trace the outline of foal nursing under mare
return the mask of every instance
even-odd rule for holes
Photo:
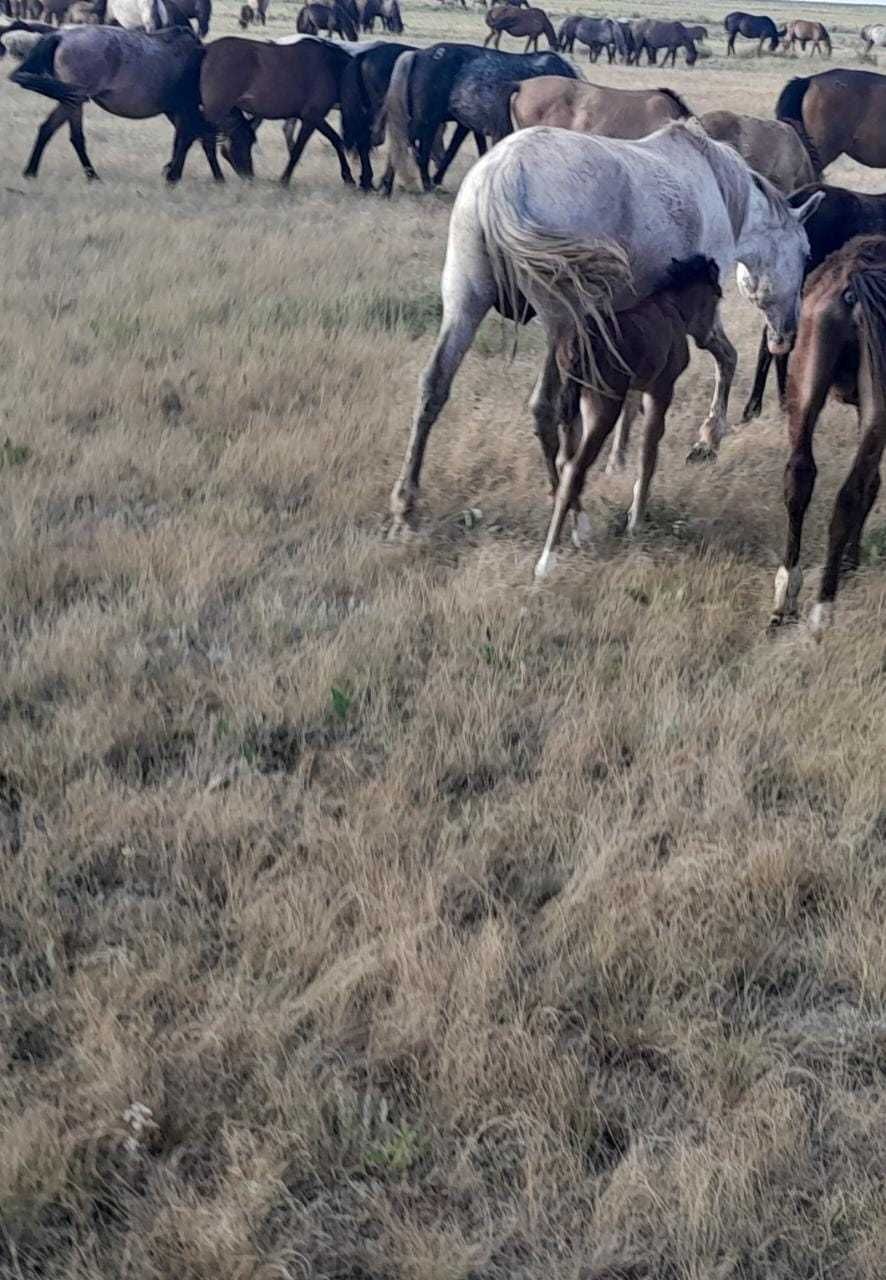
[[[820,201],[818,194],[796,211],[731,149],[710,139],[694,121],[673,123],[640,142],[622,142],[559,129],[531,128],[508,136],[470,170],[461,186],[452,211],[442,283],[443,318],[437,343],[423,374],[407,454],[391,498],[395,531],[413,520],[427,438],[448,398],[453,380],[484,316],[495,306],[508,317],[523,319],[535,312],[546,331],[549,352],[531,400],[536,432],[549,468],[558,451],[557,411],[560,383],[556,352],[562,341],[579,333],[593,371],[594,346],[585,342],[586,316],[598,331],[607,332],[613,316],[652,294],[676,258],[681,261],[700,253],[715,260],[722,271],[738,262],[741,291],[766,314],[771,351],[790,349],[809,244],[800,222]],[[704,343],[716,362],[717,375],[710,415],[702,427],[697,456],[713,456],[724,430],[728,394],[736,362],[735,351],[718,321]],[[609,283],[601,263],[605,258],[612,267]]]
[[[597,376],[603,379],[603,387],[591,385],[592,374],[583,358],[584,346],[573,337],[563,340],[556,353],[564,383],[559,408],[567,460],[559,473],[548,458],[555,499],[553,513],[545,545],[535,571],[542,578],[552,568],[553,556],[568,510],[576,511],[588,468],[597,458],[623,409],[629,391],[643,393],[645,417],[640,469],[627,522],[628,533],[634,533],[643,520],[666,418],[676,382],[689,363],[689,336],[704,347],[716,324],[721,293],[717,263],[700,255],[683,262],[675,262],[651,297],[618,314],[617,328],[604,336],[597,332],[590,335]],[[574,440],[574,423],[580,413],[581,440]]]
[[[829,393],[857,408],[860,437],[852,467],[837,496],[830,524],[826,561],[810,621],[813,632],[819,632],[830,622],[844,559],[849,568],[858,567],[863,526],[880,490],[880,465],[886,441],[886,237],[863,237],[852,240],[810,276],[804,297],[796,346],[790,365],[788,386],[790,455],[785,471],[785,498],[788,515],[788,537],[784,560],[777,574],[772,626],[796,616],[803,574],[798,564],[804,519],[817,477],[812,445],[815,427]]]

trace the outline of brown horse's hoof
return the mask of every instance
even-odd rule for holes
[[[717,453],[713,447],[698,440],[692,447],[686,457],[686,464],[707,463],[716,461]]]

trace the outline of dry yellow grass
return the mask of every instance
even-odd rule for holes
[[[432,440],[425,476],[425,539],[403,548],[383,542],[388,493],[404,446],[417,375],[433,338],[449,199],[364,199],[340,187],[332,149],[314,141],[289,194],[269,181],[283,166],[277,126],[266,126],[257,184],[213,189],[199,153],[174,193],[159,181],[171,130],[87,113],[88,139],[104,184],[87,188],[65,137],[54,141],[36,185],[17,178],[44,104],[4,83],[0,95],[5,320],[0,376],[0,798],[0,1276],[26,1280],[882,1280],[886,1240],[886,1021],[883,506],[871,515],[865,567],[842,593],[836,629],[816,648],[795,631],[773,642],[763,634],[782,533],[783,426],[771,404],[761,423],[729,436],[715,468],[689,471],[681,463],[709,394],[709,367],[697,357],[680,386],[644,537],[629,547],[611,531],[631,478],[589,481],[598,550],[570,557],[544,591],[530,583],[548,512],[526,406],[539,348],[530,334],[511,366],[505,328],[487,324]],[[609,83],[672,83],[702,110],[722,104],[768,114],[791,63],[714,58],[694,73],[595,69]],[[852,415],[830,407],[819,431],[820,478],[803,563],[816,564],[831,500],[855,439]],[[477,36],[481,13],[407,7],[408,34]],[[742,354],[732,418],[748,388],[758,320],[730,291],[726,319]],[[816,7],[837,23],[840,58],[865,11]],[[875,190],[880,175],[838,164],[838,178]],[[274,3],[272,32],[291,28],[293,10]]]

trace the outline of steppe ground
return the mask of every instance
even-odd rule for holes
[[[540,351],[530,332],[509,364],[510,330],[490,320],[466,363],[428,453],[422,538],[404,547],[384,542],[388,493],[403,450],[418,374],[433,341],[450,196],[380,200],[342,189],[331,148],[315,139],[289,193],[274,185],[284,160],[277,125],[265,126],[256,184],[214,188],[198,151],[177,191],[161,185],[171,129],[87,112],[88,143],[104,182],[88,187],[64,135],[54,140],[36,184],[18,176],[46,103],[5,83],[0,90],[3,330],[0,367],[0,857],[0,1276],[15,1280],[882,1280],[886,1253],[886,768],[884,764],[886,523],[882,501],[870,519],[864,568],[842,593],[836,628],[816,647],[799,627],[773,641],[763,634],[783,528],[784,427],[771,399],[761,422],[731,434],[711,469],[682,465],[711,388],[708,363],[696,357],[678,391],[646,533],[630,546],[615,532],[632,477],[590,480],[596,551],[569,554],[544,590],[530,583],[549,508],[525,405]],[[706,3],[713,55],[691,72],[594,67],[593,78],[617,85],[671,84],[700,110],[722,105],[767,116],[794,63],[782,57],[725,61],[720,7]],[[828,407],[818,439],[819,483],[803,556],[811,596],[831,502],[856,438],[852,414]],[[482,37],[483,12],[405,3],[408,37]],[[759,321],[730,288],[726,318],[742,355],[731,418],[747,393]],[[817,6],[836,34],[835,61],[858,66],[854,32],[875,10]],[[834,179],[877,191],[884,175],[840,162]],[[269,34],[292,30],[295,7],[274,0]],[[215,31],[236,30],[229,0]]]

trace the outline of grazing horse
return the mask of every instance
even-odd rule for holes
[[[785,195],[815,180],[816,175],[810,158],[795,129],[783,122],[776,120],[767,120],[723,110],[706,113],[699,118],[708,135],[735,148],[751,168],[766,178]]]
[[[141,30],[147,32],[155,32],[169,27],[182,26],[189,27],[188,19],[176,6],[163,0],[96,0],[94,7],[101,23],[112,23],[128,30]]]
[[[886,47],[886,24],[874,24],[863,27],[858,35],[865,47],[862,52],[863,57],[868,57],[875,46],[881,48]]]
[[[677,50],[682,47],[686,53],[686,65],[692,67],[697,60],[698,55],[694,41],[682,23],[675,21],[663,21],[652,19],[643,19],[632,24],[636,46],[636,59],[638,66],[641,54],[645,49],[650,66],[657,63],[657,53],[661,48],[666,50],[662,65],[666,67],[669,56],[671,60],[671,65],[675,67]]]
[[[212,0],[169,0],[170,5],[180,13],[186,20],[196,22],[198,35],[203,39],[209,34],[212,12]]]
[[[801,51],[805,53],[807,43],[812,42],[810,57],[817,52],[824,58],[825,52],[829,58],[832,52],[832,45],[829,32],[822,22],[798,19],[787,23],[784,36],[783,47],[796,55],[796,47],[799,43]]]
[[[626,529],[633,534],[642,523],[675,384],[689,363],[689,337],[705,348],[718,324],[717,312],[722,295],[717,262],[698,254],[683,262],[674,261],[650,297],[619,313],[616,326],[605,334],[592,328],[588,336],[593,353],[592,369],[587,368],[584,345],[573,336],[563,340],[555,352],[563,384],[557,413],[563,425],[565,464],[547,457],[554,498],[554,508],[544,548],[535,568],[536,577],[544,577],[552,568],[553,556],[568,511],[577,510],[587,470],[594,463],[623,410],[629,393],[643,393],[645,415],[641,464]],[[581,439],[574,441],[573,425],[580,413]],[[606,391],[591,381],[602,378]]]
[[[630,55],[622,24],[607,18],[599,19],[582,17],[577,22],[570,46],[571,51],[575,39],[587,46],[589,61],[596,61],[602,51],[606,50],[609,64],[613,63],[617,52],[626,63]]]
[[[601,86],[557,76],[546,76],[526,81],[515,90],[510,101],[511,122],[515,130],[544,125],[615,138],[634,139],[645,137],[673,120],[689,118],[693,113],[677,94],[667,88],[627,90]]]
[[[68,123],[70,140],[88,179],[98,177],[86,151],[82,120],[83,103],[91,100],[111,114],[131,119],[145,119],[164,114],[173,122],[175,133],[172,157],[164,172],[168,181],[176,182],[181,176],[189,147],[199,138],[215,181],[224,181],[216,157],[214,131],[208,129],[200,113],[199,76],[204,50],[189,26],[151,34],[101,26],[81,26],[44,36],[10,79],[22,87],[49,97],[58,103],[39,129],[24,175],[36,177],[44,149],[56,131]]]
[[[301,120],[300,132],[289,148],[289,159],[280,181],[286,186],[307,142],[316,130],[331,143],[338,157],[342,181],[351,186],[353,182],[343,141],[325,119],[331,109],[339,103],[342,77],[351,60],[351,54],[327,41],[308,39],[285,45],[225,36],[207,46],[200,72],[200,93],[204,118],[226,136],[221,152],[241,177],[253,177],[252,152],[257,127],[244,113],[262,119]]]
[[[546,13],[542,9],[529,7],[523,8],[506,4],[498,4],[488,10],[485,21],[491,30],[484,43],[485,48],[492,41],[498,50],[502,32],[520,38],[527,37],[523,53],[528,53],[531,47],[537,52],[539,36],[545,35],[550,49],[558,48],[558,38]]]
[[[270,0],[254,0],[254,3],[244,3],[241,8],[237,24],[244,30],[254,23],[259,23],[262,27],[266,26]]]
[[[525,318],[532,308],[547,332],[548,354],[530,404],[546,461],[557,454],[556,405],[560,383],[555,352],[559,342],[579,332],[590,372],[594,373],[594,347],[586,341],[584,316],[602,333],[611,332],[612,316],[651,294],[672,263],[700,253],[715,260],[722,271],[737,262],[740,288],[765,313],[772,352],[787,350],[793,338],[808,243],[801,221],[821,200],[817,195],[796,211],[729,148],[710,139],[696,121],[676,122],[640,141],[619,141],[545,127],[522,130],[504,139],[471,169],[460,187],[452,212],[442,283],[443,317],[437,343],[422,376],[408,451],[391,499],[395,531],[413,519],[422,463],[430,431],[447,400],[456,373],[483,318],[493,306],[512,318]],[[718,371],[712,407],[693,457],[713,457],[724,428],[728,391],[736,361],[735,351],[719,323],[706,341]]]
[[[794,207],[802,205],[813,193],[822,192],[822,202],[804,224],[811,248],[806,270],[811,272],[855,236],[886,235],[886,194],[868,194],[820,183],[808,185],[794,192],[788,199]],[[769,354],[764,333],[761,342],[753,387],[741,419],[746,423],[760,415],[765,387],[772,358]],[[784,409],[789,356],[775,356],[781,405]]]
[[[299,33],[317,35],[322,31],[328,31],[331,37],[336,34],[343,40],[358,41],[359,35],[356,24],[348,10],[339,0],[335,0],[332,6],[322,3],[311,3],[304,5],[297,15],[296,29]]]
[[[346,67],[342,77],[340,103],[343,140],[347,150],[358,154],[361,161],[361,187],[367,190],[372,188],[373,174],[370,153],[372,148],[382,145],[386,127],[385,100],[394,68],[401,55],[414,51],[414,46],[391,41],[365,42],[354,51],[350,64]]]
[[[708,29],[704,26],[699,24],[695,25],[683,24],[687,34],[694,42],[708,40]]]
[[[831,162],[844,153],[860,163],[873,167],[886,167],[886,136],[882,124],[886,110],[886,76],[869,71],[834,69],[806,78],[795,78],[787,83],[779,96],[775,110],[776,118],[794,126],[808,150],[818,178]]]
[[[803,575],[799,565],[803,521],[812,496],[816,475],[812,443],[818,419],[829,393],[857,408],[860,439],[852,466],[838,494],[831,518],[825,564],[809,624],[816,635],[830,623],[844,560],[850,569],[859,566],[862,529],[880,489],[880,465],[886,438],[886,237],[857,237],[832,256],[809,277],[804,297],[795,351],[790,365],[788,390],[790,455],[785,470],[784,491],[788,517],[788,535],[784,560],[776,575],[772,627],[796,616]]]
[[[360,15],[360,24],[364,32],[370,33],[374,31],[376,19],[380,21],[383,29],[392,34],[402,34],[404,26],[398,0],[366,0]]]
[[[784,32],[779,30],[772,19],[766,16],[758,16],[738,11],[728,14],[724,21],[724,27],[728,36],[727,47],[727,56],[735,54],[735,42],[738,35],[751,39],[758,39],[757,56],[762,53],[764,43],[768,38],[770,51],[775,52],[778,47],[779,41]]]
[[[524,80],[543,75],[578,76],[571,64],[558,53],[514,54],[462,44],[442,43],[402,56],[394,67],[385,106],[389,144],[389,161],[381,188],[390,195],[395,175],[410,186],[418,175],[426,192],[441,182],[464,139],[472,132],[481,155],[485,152],[487,134],[496,142],[511,132],[509,105],[512,92]],[[452,120],[457,125],[432,184],[429,172],[431,150],[440,127]]]

